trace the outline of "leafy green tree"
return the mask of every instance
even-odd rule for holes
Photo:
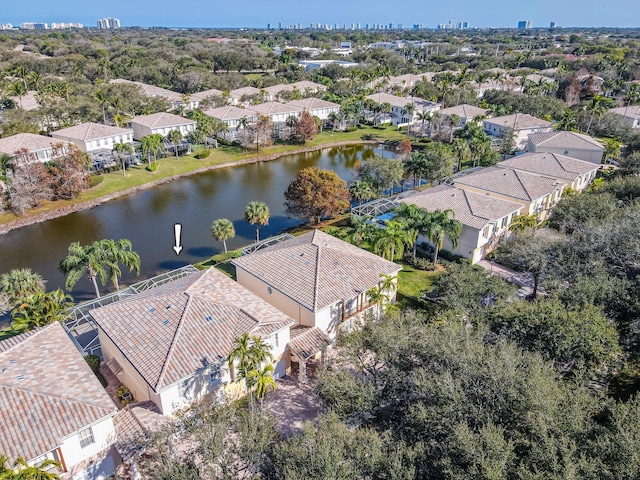
[[[224,252],[227,253],[227,247],[226,240],[231,239],[235,237],[235,229],[233,223],[229,220],[225,218],[214,220],[211,228],[212,236],[217,240],[223,242]]]
[[[11,328],[16,331],[28,331],[34,328],[44,326],[56,321],[60,321],[64,319],[66,315],[66,310],[73,305],[72,299],[70,295],[66,295],[61,289],[49,292],[40,292],[28,295],[22,298],[20,303],[12,310],[11,315],[12,321]]]
[[[357,169],[358,179],[369,183],[376,193],[381,196],[386,190],[391,194],[395,186],[399,185],[403,177],[404,171],[402,162],[394,159],[390,159],[379,157],[374,157],[361,164]]]
[[[357,180],[351,184],[348,189],[351,197],[353,199],[360,205],[365,201],[373,197],[374,193],[371,187],[367,182],[361,180]]]
[[[287,213],[293,216],[306,219],[312,224],[318,224],[323,217],[330,217],[344,212],[349,206],[349,192],[346,187],[346,183],[333,170],[322,170],[316,167],[308,167],[299,171],[296,177],[291,183],[284,194],[285,198],[285,206]]]
[[[260,226],[268,225],[270,214],[269,207],[263,202],[256,201],[252,201],[246,207],[244,216],[246,221],[252,225],[256,225],[256,242],[260,241],[259,236],[259,230]]]
[[[176,129],[172,129],[174,130],[169,131],[167,135],[166,134],[166,139],[171,143],[174,148],[175,152],[176,158],[178,158],[178,146],[182,140],[183,137],[180,131]]]

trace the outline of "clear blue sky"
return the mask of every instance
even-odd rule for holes
[[[384,0],[192,0],[183,3],[172,0],[1,0],[0,23],[43,22],[80,22],[93,27],[97,18],[110,17],[120,18],[122,26],[253,27],[265,27],[268,22],[273,26],[302,23],[306,27],[310,23],[335,24],[367,23],[400,24],[407,28],[418,22],[430,27],[450,21],[468,21],[472,27],[516,27],[518,20],[531,20],[534,26],[548,27],[550,20],[561,26],[603,26],[640,27],[640,0],[609,0],[603,3],[592,0],[497,0],[485,2],[478,0],[401,0],[396,2]]]

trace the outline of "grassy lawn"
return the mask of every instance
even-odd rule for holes
[[[422,293],[426,290],[430,290],[438,276],[442,273],[440,270],[432,271],[425,271],[419,270],[402,262],[398,262],[403,268],[398,277],[398,282],[397,299],[401,306],[424,309],[429,307],[430,303],[421,300]]]
[[[104,174],[103,181],[86,191],[77,198],[67,201],[45,202],[41,207],[31,210],[25,214],[26,217],[44,213],[64,207],[95,199],[176,175],[183,174],[199,169],[252,158],[259,155],[285,154],[302,148],[315,147],[332,143],[348,141],[362,141],[363,137],[382,141],[390,141],[402,139],[404,135],[393,127],[389,127],[380,130],[369,127],[365,127],[354,132],[336,132],[326,131],[320,134],[312,141],[308,141],[306,145],[279,145],[263,148],[258,152],[251,150],[245,152],[242,148],[234,147],[223,147],[212,150],[208,158],[200,160],[196,159],[193,154],[182,156],[178,159],[171,157],[160,159],[157,172],[151,172],[145,170],[145,164],[131,168],[123,175],[121,171]],[[4,224],[19,218],[12,213],[0,214],[0,224]]]

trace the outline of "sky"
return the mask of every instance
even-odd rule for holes
[[[191,0],[183,4],[174,0],[0,0],[0,22],[18,25],[23,22],[76,22],[95,27],[97,19],[107,17],[119,18],[123,27],[129,26],[208,27],[250,27],[265,28],[268,23],[277,28],[280,21],[284,25],[301,24],[306,27],[311,23],[334,24],[369,23],[402,25],[406,28],[418,23],[432,28],[441,23],[468,21],[471,27],[516,27],[519,20],[531,20],[534,27],[548,27],[552,20],[559,26],[579,26],[640,27],[640,0],[609,0],[603,3],[592,0],[537,0],[533,1],[511,0],[496,0],[485,2],[478,0],[404,0],[397,2],[386,0]]]

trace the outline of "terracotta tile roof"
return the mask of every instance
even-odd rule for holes
[[[293,91],[294,89],[293,85],[287,84],[279,84],[264,88],[264,90],[272,95],[276,95],[283,91]]]
[[[211,89],[191,94],[190,99],[193,100],[201,102],[202,101],[208,97],[213,96],[222,96],[223,94],[224,93],[220,90],[216,89]]]
[[[552,123],[545,120],[534,117],[528,114],[518,113],[516,114],[508,115],[485,120],[485,123],[494,124],[502,126],[507,126],[508,128],[517,130],[538,127],[543,127],[552,126]]]
[[[430,211],[451,209],[454,213],[454,218],[458,220],[464,225],[477,229],[481,229],[491,221],[496,221],[512,213],[517,212],[523,208],[521,204],[504,200],[446,185],[440,185],[429,189],[414,192],[401,199],[403,203],[412,204]]]
[[[128,405],[114,417],[113,421],[117,436],[117,440],[115,445],[124,462],[128,462],[134,459],[137,454],[148,442],[152,433],[167,422],[167,418],[163,416],[157,406],[150,401]]]
[[[484,169],[479,172],[460,177],[454,179],[454,186],[464,188],[465,186],[474,187],[485,191],[503,195],[520,200],[530,202],[553,192],[561,186],[566,186],[567,182],[562,182],[554,178],[542,176],[520,171],[506,168],[500,168],[495,166]]]
[[[260,94],[261,90],[257,88],[250,86],[246,87],[244,87],[236,89],[230,91],[231,96],[234,97],[240,97],[244,95],[251,95]]]
[[[330,337],[318,327],[314,327],[309,329],[306,329],[294,338],[287,344],[289,348],[300,360],[305,361],[333,343]]]
[[[182,96],[180,93],[176,92],[160,87],[140,82],[127,80],[123,79],[114,79],[110,81],[110,83],[131,84],[136,85],[141,88],[145,95],[153,97],[156,96],[161,96],[168,99],[170,101],[182,101]]]
[[[558,179],[573,181],[582,175],[599,169],[599,165],[562,155],[550,153],[526,153],[498,163],[496,166],[502,168],[508,168],[550,177]]]
[[[317,311],[343,299],[350,299],[380,283],[380,273],[392,275],[401,269],[398,265],[318,230],[308,233],[233,260],[235,266],[244,270],[313,312]]]
[[[485,116],[489,110],[466,104],[463,104],[451,107],[440,110],[441,115],[451,115],[455,114],[462,118],[473,118],[477,116]]]
[[[180,116],[164,112],[154,113],[154,114],[139,116],[132,119],[131,123],[145,126],[151,128],[168,128],[186,125],[196,125],[197,122]]]
[[[34,152],[51,149],[56,145],[63,143],[61,140],[46,136],[28,133],[22,133],[3,138],[0,138],[0,153],[12,155],[18,150],[25,149],[30,152]]]
[[[210,268],[152,289],[136,296],[89,312],[100,328],[115,344],[144,379],[156,392],[191,375],[203,367],[203,363],[216,362],[226,357],[231,350],[235,338],[246,332],[256,335],[276,325],[282,328],[295,323],[284,314],[214,268]]]
[[[255,118],[255,112],[246,109],[233,106],[229,105],[212,109],[205,110],[202,112],[211,117],[222,121],[229,120],[234,120],[239,119],[243,117],[247,117],[249,119]]]
[[[529,141],[535,146],[554,148],[572,148],[593,150],[594,149],[605,151],[604,146],[598,141],[587,135],[565,131],[555,131],[557,132],[529,134]]]
[[[383,92],[368,95],[366,98],[374,101],[379,104],[388,103],[396,107],[403,107],[412,102],[418,110],[426,108],[430,109],[439,106],[439,104],[421,98],[408,96],[409,97],[401,97]]]
[[[623,107],[613,108],[608,111],[614,113],[630,118],[636,119],[640,119],[640,106],[636,105],[634,105],[627,107]]]
[[[326,86],[310,81],[305,80],[301,81],[295,82],[289,85],[295,88],[302,92],[306,90],[314,90],[318,91],[322,90],[326,90]]]
[[[287,104],[286,105],[278,102],[267,102],[260,104],[247,106],[247,110],[251,110],[260,114],[270,116],[270,115],[285,114],[295,114],[301,112],[302,108]]]
[[[51,132],[52,136],[57,137],[57,136],[70,139],[87,141],[124,134],[131,134],[133,130],[123,128],[88,122],[79,125]]]
[[[341,106],[338,104],[313,97],[309,97],[304,99],[294,100],[286,103],[289,105],[300,108],[305,109],[309,111],[316,109],[333,108],[338,108]]]
[[[36,331],[21,335],[0,343],[0,418],[1,422],[0,451],[13,459],[21,456],[29,460],[60,446],[65,438],[108,416],[115,415],[117,408],[59,323],[55,323]]]

